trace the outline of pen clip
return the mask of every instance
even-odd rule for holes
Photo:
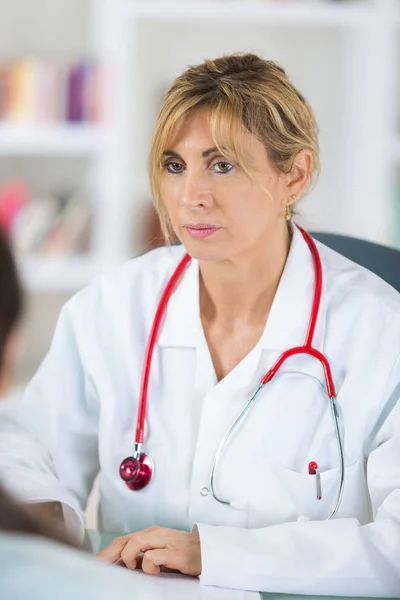
[[[310,475],[316,475],[316,496],[318,500],[322,500],[322,495],[321,480],[320,471],[318,465],[315,461],[311,461],[309,464],[308,469]]]

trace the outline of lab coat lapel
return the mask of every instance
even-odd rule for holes
[[[287,259],[261,340],[261,344],[264,349],[284,351],[289,348],[303,345],[306,338],[311,312],[315,288],[315,281],[314,264],[310,250],[302,234],[297,227],[293,227],[293,233],[290,250]],[[313,344],[318,350],[323,351],[326,313],[326,279],[323,265],[323,287],[320,307]]]
[[[274,363],[285,350],[304,345],[310,320],[315,290],[315,272],[313,259],[309,248],[302,234],[297,227],[294,227],[291,245],[289,253],[260,343],[263,353],[260,363],[258,374],[261,378],[272,367]],[[305,354],[295,356],[284,362],[280,370],[279,375],[291,372],[300,373],[311,376],[317,379],[325,386],[325,380],[323,368],[317,359]],[[325,342],[327,303],[327,273],[322,259],[322,290],[321,301],[312,346],[321,352],[325,353]],[[334,362],[330,356],[326,356],[330,364],[337,393],[343,381],[345,374],[340,365]],[[318,249],[320,244],[316,242]]]
[[[157,345],[161,347],[197,347],[199,336],[201,332],[201,324],[199,308],[199,268],[197,259],[192,258],[171,296],[169,300],[157,342]]]

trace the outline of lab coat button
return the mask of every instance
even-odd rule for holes
[[[209,493],[209,489],[206,487],[204,487],[200,490],[200,494],[203,496],[207,496]]]

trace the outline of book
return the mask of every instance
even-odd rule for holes
[[[97,123],[102,119],[101,98],[103,79],[102,70],[97,62],[92,59],[85,59],[69,65],[42,60],[34,57],[25,57],[15,61],[0,64],[0,121],[16,124],[37,124],[61,122],[80,123]]]

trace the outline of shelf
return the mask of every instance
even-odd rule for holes
[[[243,22],[250,21],[265,22],[272,25],[303,26],[359,26],[363,21],[372,19],[376,12],[374,8],[358,1],[336,2],[329,0],[312,0],[301,2],[297,0],[288,0],[282,3],[238,0],[194,1],[182,0],[178,1],[126,0],[123,10],[131,16],[143,19],[180,21],[189,19],[208,20],[238,21]]]
[[[42,257],[38,256],[25,259],[20,262],[20,272],[23,283],[27,291],[39,293],[73,293],[84,287],[98,274],[102,271],[100,263],[91,257]]]
[[[66,124],[54,125],[22,125],[0,124],[0,156],[16,156],[20,155],[51,156],[82,156],[94,154],[98,151],[101,139],[101,130],[99,126],[83,124],[71,125]]]

